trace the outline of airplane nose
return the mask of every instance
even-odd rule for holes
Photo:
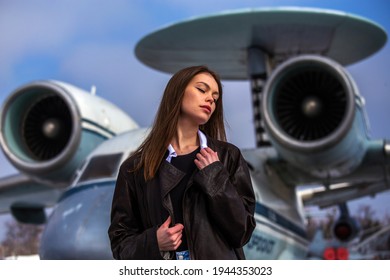
[[[105,182],[85,185],[76,187],[67,191],[61,199],[49,218],[41,240],[40,257],[42,259],[113,259],[107,232],[110,221],[109,215],[114,187],[114,182]]]

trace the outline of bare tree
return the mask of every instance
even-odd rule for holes
[[[7,228],[6,236],[2,244],[4,257],[13,256],[27,255],[31,255],[38,254],[40,239],[43,227],[41,226],[26,224],[19,223],[15,221],[9,221],[5,224]]]
[[[361,237],[361,241],[362,241],[374,233],[378,231],[382,228],[382,222],[377,219],[375,219],[375,212],[370,205],[361,205],[358,210],[358,212],[357,219],[360,225],[362,233]]]

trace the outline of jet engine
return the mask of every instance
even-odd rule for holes
[[[290,59],[279,65],[271,75],[265,86],[262,104],[262,114],[265,128],[271,142],[278,152],[280,156],[293,165],[318,177],[325,178],[333,176],[339,176],[349,173],[359,165],[363,158],[368,144],[367,125],[363,106],[364,102],[352,78],[343,67],[336,62],[328,58],[315,55],[302,55]]]
[[[41,182],[57,186],[66,186],[72,178],[76,169],[93,149],[103,141],[119,133],[139,127],[136,123],[126,114],[118,108],[101,98],[66,83],[55,81],[36,81],[25,85],[15,90],[8,98],[2,106],[0,120],[0,144],[7,158],[17,169]]]

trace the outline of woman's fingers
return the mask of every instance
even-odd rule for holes
[[[171,218],[170,217],[158,228],[157,233],[157,238],[159,249],[162,251],[170,251],[175,250],[178,248],[182,241],[182,233],[184,226],[181,224],[177,224],[173,227],[169,227],[169,223],[171,222]]]
[[[198,169],[202,169],[212,163],[219,160],[217,152],[214,152],[211,148],[207,147],[202,149],[201,149],[199,153],[196,155],[196,159],[194,161]]]

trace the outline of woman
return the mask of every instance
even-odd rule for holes
[[[117,259],[245,259],[242,247],[248,242],[255,227],[254,215],[255,201],[248,168],[238,148],[226,142],[223,116],[222,97],[222,87],[219,77],[205,66],[195,66],[180,70],[168,82],[151,131],[139,148],[121,165],[114,192],[109,233],[113,255]]]

